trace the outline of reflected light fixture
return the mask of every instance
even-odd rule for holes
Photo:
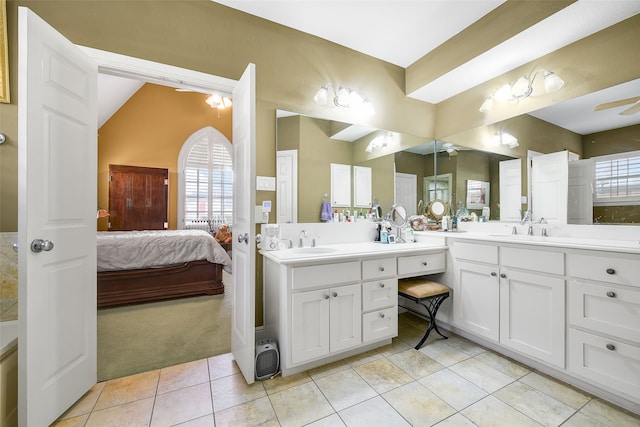
[[[533,91],[533,84],[538,74],[542,73],[544,78],[544,88],[546,93],[556,92],[563,87],[564,81],[558,75],[551,71],[543,70],[538,70],[530,77],[525,76],[521,77],[515,82],[511,84],[505,84],[493,93],[490,97],[486,98],[479,109],[480,112],[487,113],[491,111],[495,101],[500,102],[508,102],[506,101],[516,102],[529,97]]]
[[[385,135],[379,135],[372,139],[364,150],[368,153],[372,153],[375,150],[383,148],[394,143],[395,139],[395,135],[391,132]]]
[[[510,148],[515,148],[519,146],[518,139],[509,133],[502,131],[498,131],[493,135],[492,141],[494,146],[506,145]]]
[[[221,96],[216,94],[212,94],[204,101],[212,107],[210,108],[224,109],[231,106],[232,102],[230,98]]]
[[[361,94],[354,90],[341,86],[336,90],[334,85],[330,83],[327,83],[320,88],[313,97],[314,102],[319,105],[326,105],[328,102],[331,94],[333,97],[333,105],[340,108],[358,108],[362,110],[364,114],[371,116],[375,114],[375,111],[371,102],[367,99],[365,95]]]

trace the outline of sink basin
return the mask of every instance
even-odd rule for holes
[[[299,248],[291,249],[288,252],[296,254],[303,254],[307,255],[318,254],[326,254],[330,253],[337,252],[337,249],[333,248],[315,247],[307,247],[303,248]]]

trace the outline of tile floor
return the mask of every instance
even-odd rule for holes
[[[625,411],[541,374],[455,335],[444,341],[434,333],[419,352],[412,348],[425,331],[425,321],[409,314],[401,314],[398,335],[391,345],[296,375],[246,385],[230,353],[97,384],[56,422],[54,426],[302,426],[476,426],[640,426],[640,417]]]

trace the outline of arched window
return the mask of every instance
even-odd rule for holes
[[[178,212],[178,228],[192,228],[192,222],[212,221],[231,225],[232,219],[233,195],[233,176],[231,143],[225,136],[213,127],[206,127],[197,131],[189,137],[183,145],[179,155],[178,164],[179,183],[178,192],[179,207]]]

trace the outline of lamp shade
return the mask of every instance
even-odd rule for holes
[[[552,72],[546,71],[544,74],[544,82],[545,92],[549,93],[557,91],[563,87],[564,81],[556,74]]]
[[[316,93],[313,98],[315,103],[319,105],[324,105],[327,103],[328,97],[328,89],[326,85],[320,88]]]

